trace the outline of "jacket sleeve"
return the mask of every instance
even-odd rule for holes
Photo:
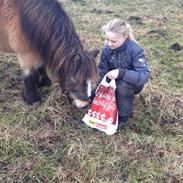
[[[98,66],[99,78],[97,81],[97,85],[101,82],[103,78],[107,73],[110,69],[109,62],[109,55],[108,51],[106,47],[105,46],[102,50],[102,51],[99,64]]]
[[[125,81],[133,85],[138,86],[142,86],[148,81],[149,73],[150,73],[147,64],[147,60],[144,54],[143,48],[139,47],[135,49],[132,49],[131,51],[131,55],[133,66],[133,70],[130,70],[126,69],[123,79]]]

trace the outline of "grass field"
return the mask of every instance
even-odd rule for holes
[[[81,120],[86,111],[81,110],[70,107],[66,97],[61,92],[57,83],[55,83],[49,88],[40,89],[42,96],[42,102],[32,106],[26,105],[21,98],[22,81],[21,74],[21,70],[17,62],[15,55],[0,53],[0,183],[121,183],[183,183],[183,48],[183,4],[182,0],[72,0],[62,0],[63,5],[73,20],[77,30],[86,48],[91,49],[97,47],[101,49],[104,41],[101,33],[100,28],[112,18],[119,17],[129,21],[133,27],[135,36],[138,42],[145,48],[148,59],[151,72],[150,80],[141,94],[136,97],[134,115],[124,130],[111,136],[96,132],[82,123]]]

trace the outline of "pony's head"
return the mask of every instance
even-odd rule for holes
[[[95,61],[95,59],[97,56],[99,52],[99,50],[94,50],[89,52],[83,51],[78,52],[72,55],[71,60],[65,63],[68,63],[64,66],[66,67],[61,67],[60,74],[59,82],[61,87],[64,92],[68,97],[70,102],[74,104],[77,108],[83,108],[87,106],[90,102],[91,93],[92,89],[92,86],[95,85],[97,77],[97,65]]]

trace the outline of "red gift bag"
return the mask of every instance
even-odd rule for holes
[[[117,129],[118,125],[118,112],[116,102],[116,97],[115,93],[116,85],[115,80],[111,80],[108,84],[108,82],[106,82],[106,76],[105,76],[102,81],[97,88],[95,97],[92,103],[90,108],[87,113],[82,120],[89,126],[93,128],[95,128],[106,133],[106,134],[111,135],[115,133]]]

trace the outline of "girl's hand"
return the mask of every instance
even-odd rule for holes
[[[119,73],[119,69],[115,69],[110,71],[106,74],[109,79],[116,79],[118,77]]]

